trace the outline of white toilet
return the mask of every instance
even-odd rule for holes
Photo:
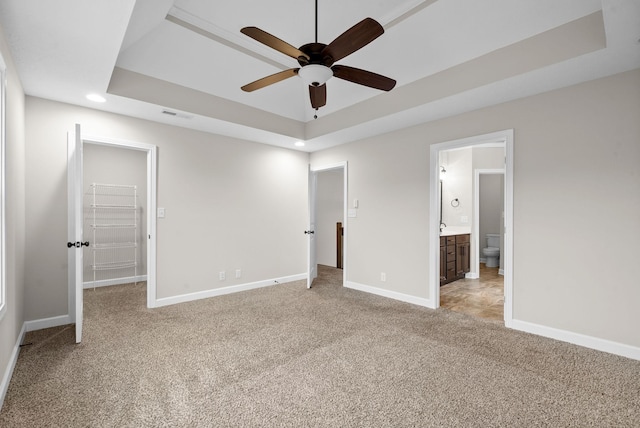
[[[500,247],[500,234],[486,234],[487,247],[482,249],[482,253],[486,261],[486,267],[499,267]]]

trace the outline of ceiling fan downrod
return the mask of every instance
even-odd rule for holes
[[[318,41],[318,0],[315,0],[315,42],[317,45]],[[318,118],[317,112],[318,114],[319,107],[315,106],[314,120]]]

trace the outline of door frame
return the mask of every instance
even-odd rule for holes
[[[439,272],[440,254],[439,217],[440,201],[438,196],[439,186],[439,156],[442,151],[490,143],[501,142],[505,144],[505,188],[504,257],[504,321],[506,327],[512,327],[513,321],[513,191],[514,187],[513,178],[513,171],[514,129],[508,129],[487,134],[479,135],[430,145],[429,180],[429,197],[430,201],[429,222],[429,279],[428,286],[431,303],[430,308],[437,309],[440,305]]]
[[[320,166],[310,166],[310,173],[317,175],[317,173],[322,172],[341,169],[343,170],[343,270],[343,288],[345,285],[347,280],[348,258],[348,216],[347,218],[348,210],[348,161],[342,161],[334,163]],[[311,206],[311,198],[316,198],[315,189],[313,193],[308,195],[310,202],[309,206]],[[312,205],[317,208],[317,203]]]
[[[146,152],[147,156],[146,162],[147,190],[147,228],[146,232],[147,238],[147,308],[155,308],[157,305],[157,289],[156,278],[157,256],[156,224],[157,200],[157,146],[149,144],[107,137],[82,134],[82,145],[87,144],[92,144],[117,148],[136,150]],[[76,322],[75,315],[75,284],[69,283],[69,300],[68,304],[70,317],[72,323]]]

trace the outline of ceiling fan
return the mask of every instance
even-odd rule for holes
[[[309,85],[309,90],[311,105],[316,111],[326,104],[326,81],[334,76],[338,78],[369,87],[386,91],[390,91],[396,84],[396,80],[368,71],[335,63],[365,46],[384,33],[384,29],[378,22],[371,18],[366,18],[347,30],[327,45],[318,42],[318,1],[315,0],[315,42],[306,44],[297,48],[266,32],[256,27],[243,27],[241,32],[261,43],[297,60],[301,67],[288,69],[262,78],[241,87],[244,92],[251,92],[297,75],[301,77],[305,83]]]

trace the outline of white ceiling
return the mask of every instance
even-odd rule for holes
[[[319,0],[319,42],[327,43],[367,16],[383,24],[385,34],[339,63],[380,73],[398,81],[396,89],[386,93],[334,78],[327,83],[327,105],[320,109],[314,121],[306,87],[297,76],[251,93],[240,91],[241,86],[277,71],[298,66],[296,61],[239,33],[243,26],[256,26],[297,47],[314,40],[314,0],[245,0],[223,1],[199,0],[1,0],[0,19],[26,93],[35,96],[289,148],[299,139],[307,143],[301,150],[313,151],[361,138],[640,67],[640,0]],[[108,102],[97,105],[85,99],[86,93],[104,94]],[[177,116],[162,114],[163,109],[177,112]]]

